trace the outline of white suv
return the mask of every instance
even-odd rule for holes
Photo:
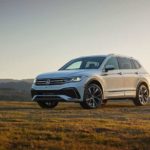
[[[150,76],[141,65],[138,61],[132,58],[127,57],[118,55],[110,54],[111,55],[106,55],[83,57],[72,60],[66,64],[56,72],[42,74],[36,77],[32,86],[31,92],[32,96],[32,100],[37,102],[42,108],[53,108],[60,102],[78,102],[83,108],[88,109],[92,109],[106,104],[107,100],[114,99],[129,99],[133,100],[134,104],[137,106],[141,106],[147,104],[149,99]]]

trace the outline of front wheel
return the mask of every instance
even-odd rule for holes
[[[41,101],[39,101],[37,102],[40,107],[43,108],[53,108],[57,106],[58,104],[58,102],[56,101],[45,101],[47,102]]]
[[[149,91],[147,86],[143,84],[142,84],[138,87],[137,91],[137,95],[135,99],[133,99],[134,104],[137,106],[143,106],[147,104],[149,100]]]
[[[103,93],[101,88],[96,84],[89,84],[85,89],[84,95],[84,99],[83,102],[80,103],[81,106],[85,109],[94,109],[100,106],[101,106],[103,97]]]

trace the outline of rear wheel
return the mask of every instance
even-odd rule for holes
[[[147,104],[149,100],[149,92],[148,88],[145,84],[141,84],[138,88],[137,90],[137,94],[135,99],[133,99],[134,104],[137,106],[142,106]]]
[[[57,106],[58,104],[58,102],[56,101],[45,101],[47,102],[41,101],[39,101],[37,102],[40,107],[43,108],[53,108]]]
[[[85,109],[94,109],[102,105],[103,93],[101,88],[96,84],[89,84],[85,89],[84,95],[84,99],[83,102],[80,103],[81,106]]]

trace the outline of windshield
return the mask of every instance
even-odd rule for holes
[[[105,58],[106,57],[102,57],[103,56],[99,57],[88,57],[75,59],[71,61],[66,64],[61,68],[58,70],[72,70],[87,69],[98,69],[101,65]]]

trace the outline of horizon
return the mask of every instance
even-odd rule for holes
[[[11,0],[7,1],[0,1],[0,19],[1,17],[0,26],[0,53],[1,51],[0,60],[0,68],[1,70],[0,79],[14,79],[18,80],[25,79],[34,79],[37,75],[42,73],[56,71],[67,62],[72,59],[81,56],[96,55],[114,53],[133,57],[140,61],[140,62],[149,73],[150,71],[150,63],[149,59],[150,49],[150,22],[149,18],[150,14],[150,0],[128,0],[124,1],[116,0],[79,0],[73,1],[67,0],[61,1],[49,0],[27,0],[27,1]]]
[[[19,80],[17,81],[26,80],[34,80],[34,78],[18,78],[20,79],[14,78],[0,78],[0,80]],[[85,57],[96,56],[100,56],[111,55],[109,54],[103,54],[101,55],[92,55],[80,56],[81,57]],[[58,71],[59,67],[57,70],[49,72],[42,72],[45,73],[51,73],[57,71]],[[133,57],[126,55],[121,55],[122,56],[134,58],[134,57]],[[120,55],[121,54],[114,54],[116,55]],[[80,58],[78,57],[77,57],[75,58]],[[143,65],[144,69],[145,69],[145,68]],[[37,75],[39,75],[38,73]],[[135,58],[135,59],[136,59],[137,58]],[[141,63],[141,65],[142,65],[142,64]],[[147,69],[146,70],[147,72]]]

